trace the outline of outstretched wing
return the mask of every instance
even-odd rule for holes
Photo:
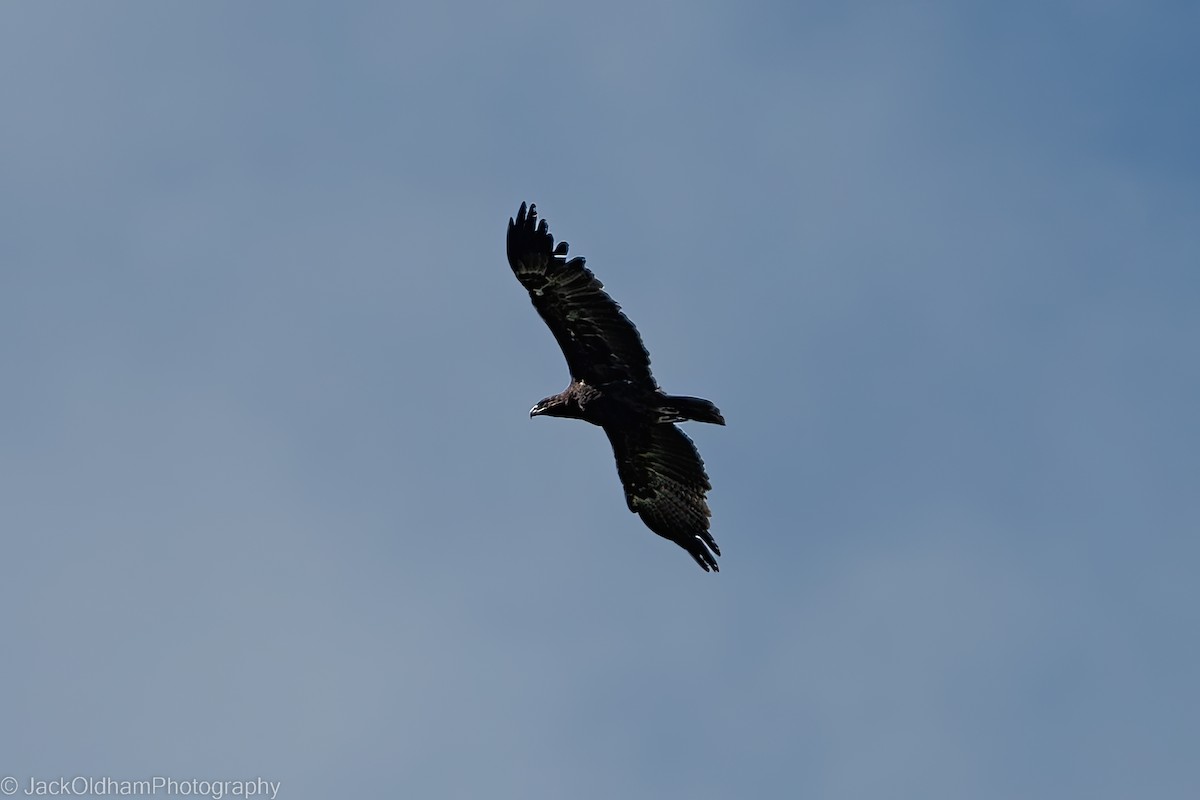
[[[507,236],[507,254],[512,271],[529,293],[533,304],[552,332],[564,354],[572,377],[594,385],[615,381],[632,381],[652,388],[656,386],[650,371],[648,354],[635,327],[603,288],[603,284],[587,269],[583,257],[567,259],[568,243],[560,242],[557,247],[545,221],[538,223],[536,207],[522,204],[515,219],[510,218]]]
[[[637,514],[653,532],[676,543],[687,551],[705,571],[719,571],[715,557],[721,553],[709,530],[710,510],[706,501],[706,493],[711,487],[702,459],[691,440],[673,424],[651,424],[631,428],[604,426],[610,440],[629,509]]]

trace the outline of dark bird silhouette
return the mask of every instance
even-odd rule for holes
[[[535,206],[522,204],[515,219],[510,218],[507,235],[507,254],[510,266],[563,351],[572,380],[563,392],[540,401],[530,410],[531,417],[543,415],[580,419],[603,428],[611,443],[628,507],[655,533],[683,547],[705,571],[719,571],[716,558],[721,552],[709,530],[710,511],[705,496],[711,486],[695,444],[673,423],[691,420],[725,425],[724,417],[710,401],[694,397],[666,395],[651,374],[649,356],[635,327],[607,293],[580,256],[567,260],[568,244],[562,241],[556,246],[544,219],[539,224]]]

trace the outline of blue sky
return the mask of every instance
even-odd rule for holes
[[[582,8],[552,3],[18,3],[0,10],[0,360],[5,378],[0,398],[0,629],[6,633],[0,772],[22,780],[70,775],[281,780],[280,797],[458,797],[1195,798],[1200,709],[1198,491],[1200,175],[1195,3],[1088,3],[611,3]],[[722,573],[710,576],[626,511],[605,437],[585,424],[526,417],[532,403],[566,385],[566,365],[504,261],[504,227],[522,200],[531,200],[637,322],[665,389],[714,399],[730,425],[688,427],[708,463]]]

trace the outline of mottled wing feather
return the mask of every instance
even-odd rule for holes
[[[691,440],[673,424],[651,424],[632,428],[606,426],[605,431],[610,440],[629,509],[638,515],[653,532],[676,543],[688,551],[704,570],[719,571],[714,555],[720,556],[720,551],[709,530],[710,510],[706,501],[706,493],[711,487],[702,459]]]
[[[615,381],[633,381],[651,387],[656,385],[651,374],[648,354],[634,325],[622,312],[580,257],[567,260],[568,243],[560,242],[557,247],[545,221],[538,223],[536,208],[523,203],[515,219],[510,218],[507,237],[507,254],[512,271],[529,293],[534,306],[546,323],[563,351],[572,377],[594,385]]]

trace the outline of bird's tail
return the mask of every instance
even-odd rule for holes
[[[690,420],[720,425],[725,425],[725,420],[718,408],[711,402],[705,399],[687,396],[666,396],[659,411],[663,418],[659,421],[668,422],[674,422]]]

